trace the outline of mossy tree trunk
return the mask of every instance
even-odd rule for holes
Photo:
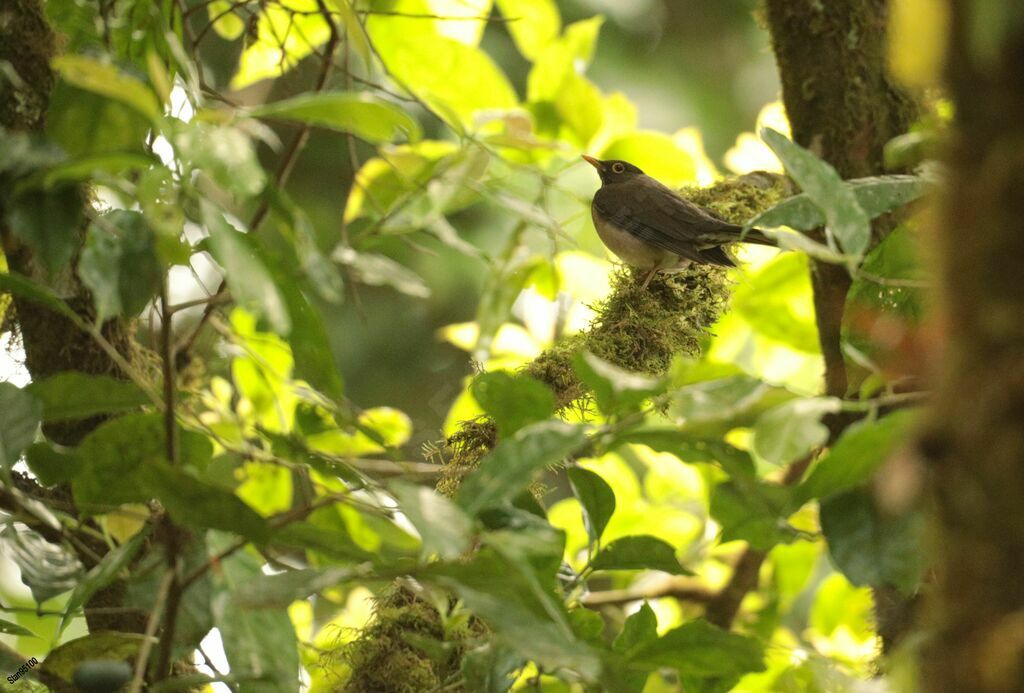
[[[0,126],[10,132],[38,133],[43,130],[54,77],[49,64],[56,50],[57,39],[47,23],[41,0],[5,0],[0,9],[0,63],[9,64],[18,78],[0,77]],[[30,301],[15,297],[14,304],[18,329],[26,357],[26,365],[34,381],[64,371],[121,375],[118,367],[91,336],[75,327],[68,319]],[[95,321],[91,297],[70,266],[50,278],[30,247],[20,242],[3,222],[4,210],[0,207],[0,240],[9,269],[50,287],[87,322]],[[95,419],[46,426],[45,431],[50,438],[63,445],[75,445],[103,420]],[[120,319],[105,323],[102,331],[107,341],[128,360],[132,351],[130,326]],[[90,615],[90,629],[142,630],[144,624],[136,617]],[[111,587],[97,593],[89,606],[117,606],[122,585],[116,581]],[[101,543],[92,547],[102,553],[107,548]],[[87,567],[93,563],[87,556],[81,556]]]
[[[1010,692],[1024,690],[1024,282],[1021,277],[1021,259],[1024,255],[1024,51],[1024,14],[1013,0],[990,4],[1003,12],[980,17],[981,3],[953,0],[948,79],[958,121],[949,157],[950,175],[943,222],[937,234],[946,335],[937,403],[923,449],[932,462],[931,477],[936,507],[935,548],[938,558],[935,588],[927,611],[934,630],[923,656],[924,691]]]
[[[893,85],[886,71],[888,0],[765,0],[764,7],[782,85],[783,99],[794,140],[831,164],[844,179],[878,175],[884,172],[883,152],[886,141],[907,131],[917,112],[915,102]],[[843,266],[811,260],[811,278],[819,339],[824,361],[824,389],[827,396],[846,397],[850,384],[841,344],[845,304],[853,280]],[[723,627],[729,627],[745,594],[756,587],[764,553],[748,549],[737,562],[734,574],[720,598],[707,606],[707,619]],[[907,628],[909,605],[888,586],[875,587],[877,624],[887,648],[899,640]],[[847,416],[833,416],[826,419],[834,440],[851,421]],[[787,481],[797,481],[806,467],[806,461],[787,471]],[[882,220],[872,229],[876,240],[892,229]]]

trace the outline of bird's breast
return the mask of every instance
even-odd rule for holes
[[[643,270],[648,270],[658,267],[669,267],[675,265],[678,261],[678,255],[651,245],[641,240],[629,232],[619,227],[613,223],[599,216],[596,210],[592,208],[592,216],[596,231],[603,243],[621,260],[625,263]]]

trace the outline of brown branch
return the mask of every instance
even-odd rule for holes
[[[700,603],[709,603],[717,597],[716,593],[698,584],[687,578],[670,577],[655,584],[643,587],[595,592],[584,595],[580,600],[581,604],[587,608],[596,609],[600,607],[626,604],[631,602],[664,598],[674,598],[678,600]]]

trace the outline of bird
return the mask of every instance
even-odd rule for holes
[[[594,196],[591,207],[593,222],[601,241],[624,263],[645,271],[641,287],[643,291],[658,272],[679,272],[694,263],[734,268],[737,264],[722,246],[736,241],[776,247],[776,242],[759,229],[750,229],[744,232],[743,227],[720,219],[676,193],[629,162],[618,160],[600,160],[583,154],[584,159],[597,170],[602,184]]]

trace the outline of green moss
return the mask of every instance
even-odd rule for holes
[[[415,693],[440,689],[448,680],[458,673],[461,660],[461,647],[453,648],[442,661],[434,658],[410,644],[404,634],[414,634],[438,641],[456,642],[480,634],[483,625],[475,619],[447,635],[437,610],[404,588],[396,587],[384,595],[377,603],[373,623],[362,631],[359,638],[341,648],[337,653],[349,666],[352,672],[343,690],[355,693]]]
[[[572,406],[587,395],[572,366],[574,357],[582,348],[628,370],[663,374],[677,353],[698,357],[704,341],[728,302],[729,283],[724,269],[706,266],[695,266],[676,274],[655,276],[647,289],[641,289],[639,272],[624,267],[612,276],[612,290],[608,298],[593,307],[597,316],[586,331],[561,340],[524,367],[523,372],[550,386],[560,410]],[[348,648],[347,660],[353,671],[347,691],[404,691],[437,689],[458,668],[459,654],[439,665],[401,638],[401,632],[436,633],[441,619],[435,610],[399,588],[382,599],[374,623]],[[686,197],[733,223],[743,223],[789,194],[784,177],[759,172],[706,189],[684,190]],[[473,470],[498,441],[495,422],[486,416],[467,421],[446,441],[447,463],[436,489],[447,496],[454,496],[465,474]]]
[[[454,496],[464,475],[478,466],[481,459],[495,446],[497,439],[497,428],[495,422],[488,417],[480,417],[462,423],[458,431],[446,440],[446,451],[449,456],[442,475],[436,486],[437,491],[449,497]]]

